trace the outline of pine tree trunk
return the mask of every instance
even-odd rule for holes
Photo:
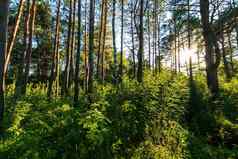
[[[2,128],[3,117],[5,105],[4,94],[4,66],[5,58],[7,51],[7,40],[8,26],[9,2],[8,0],[1,0],[0,3],[0,128]]]
[[[68,95],[69,80],[70,72],[70,67],[71,55],[70,57],[71,53],[71,48],[72,50],[71,45],[72,41],[71,37],[72,33],[72,21],[73,5],[73,0],[70,0],[70,7],[69,14],[68,29],[67,42],[66,59],[66,63],[64,71],[64,78],[62,91],[62,95]]]
[[[140,29],[139,36],[139,43],[138,58],[138,67],[137,80],[138,82],[142,82],[143,80],[143,62],[144,46],[144,27],[143,23],[144,11],[144,0],[140,0],[140,22],[139,31]]]
[[[104,67],[104,60],[105,56],[104,58],[105,54],[104,56],[105,46],[106,40],[107,28],[107,24],[108,8],[108,0],[104,0],[104,4],[105,2],[104,7],[105,5],[104,17],[103,32],[103,37],[102,41],[103,39],[102,43],[103,41],[101,56],[101,75],[102,83],[104,83],[105,74],[104,70],[105,72]]]
[[[222,53],[224,67],[224,71],[226,76],[226,79],[229,81],[231,77],[230,71],[229,64],[226,57],[225,43],[224,38],[224,31],[221,36],[221,40],[222,50],[221,54]]]
[[[178,72],[181,72],[181,68],[180,59],[181,61],[180,56],[180,33],[178,30],[178,42],[177,40],[178,44]]]
[[[75,40],[76,42],[75,32],[76,16],[76,1],[78,0],[74,0],[73,3],[73,10],[72,15],[73,13],[72,17],[73,15],[72,19],[73,17],[72,22],[72,33],[71,31],[72,35],[71,36],[72,40],[71,45],[70,60],[70,66],[69,79],[69,83],[68,88],[70,88],[73,82],[75,75],[75,71],[74,73],[75,69]]]
[[[231,73],[231,77],[232,76],[234,71],[233,58],[233,52],[231,38],[231,33],[228,33],[228,39],[229,49],[230,57],[230,61],[231,71],[230,69]]]
[[[95,0],[90,0],[90,4],[89,21],[89,45],[88,43],[89,47],[89,56],[88,60],[89,66],[89,70],[88,85],[88,89],[87,93],[91,94],[93,91],[93,83],[94,67],[94,28],[95,12]]]
[[[118,83],[117,82],[117,54],[116,41],[115,26],[115,22],[116,6],[116,0],[113,0],[113,4],[112,15],[112,36],[113,40],[112,38],[113,42],[113,56],[114,64],[113,77],[114,75],[113,80],[114,84]]]
[[[10,59],[14,43],[15,43],[16,37],[19,27],[20,22],[23,12],[25,0],[20,0],[18,10],[18,14],[17,12],[16,18],[13,34],[11,35],[10,42],[8,44],[7,54],[6,56],[4,70],[4,76],[6,75],[8,68],[9,62],[10,64]]]
[[[131,33],[132,47],[132,55],[133,69],[133,78],[137,77],[136,76],[136,70],[135,55],[135,47],[134,32],[134,26],[133,21],[134,17],[133,4],[131,1],[132,5],[131,3],[131,10],[132,8],[131,13],[131,25],[130,23],[131,27]]]
[[[148,50],[149,54],[148,57],[149,55],[148,60],[148,66],[150,70],[151,66],[151,38],[150,34],[151,36],[150,29],[150,16],[148,12],[148,20],[147,18],[148,22],[147,21],[148,29]]]
[[[28,48],[28,43],[29,31],[30,15],[30,9],[31,7],[30,0],[27,0],[27,6],[24,15],[25,19],[24,20],[24,41],[23,39],[24,50],[20,56],[20,61],[17,72],[17,76],[15,90],[15,96],[16,98],[24,94],[24,90],[23,86],[24,82],[24,69],[26,61],[25,62],[26,55]]]
[[[158,39],[157,37],[158,40],[157,41],[158,45],[157,43],[158,47],[158,67],[159,73],[160,73],[162,69],[161,66],[162,66],[161,63],[161,56],[160,43],[160,18],[158,21]]]
[[[50,99],[52,95],[52,88],[53,84],[56,79],[58,72],[57,64],[58,60],[57,61],[59,54],[58,56],[59,46],[59,34],[60,18],[60,14],[61,0],[58,0],[57,4],[57,8],[56,23],[55,34],[53,50],[53,55],[52,59],[53,59],[51,70],[51,75],[49,81],[48,91],[47,94]]]
[[[203,36],[205,43],[205,52],[206,52],[205,56],[206,66],[207,80],[207,84],[209,89],[211,93],[215,96],[217,95],[219,90],[218,77],[217,73],[219,64],[220,62],[220,51],[217,42],[215,34],[211,28],[209,20],[209,0],[200,0],[200,9],[201,17],[203,32]]]
[[[237,46],[238,48],[238,24],[235,28],[236,34],[236,38]]]
[[[124,39],[123,41],[124,31],[124,0],[122,0],[121,3],[121,47],[120,56],[120,60],[119,75],[119,82],[122,82],[123,70],[123,43]]]
[[[84,26],[85,24],[84,29],[85,33],[83,34],[85,35],[84,38],[84,69],[85,73],[84,82],[84,90],[87,91],[88,89],[88,64],[87,60],[88,62],[87,51],[87,0],[85,0],[85,22]]]
[[[28,45],[26,54],[26,58],[25,63],[26,61],[24,76],[23,89],[22,91],[25,96],[26,92],[26,89],[28,81],[30,69],[31,60],[32,56],[32,44],[34,32],[35,25],[36,9],[36,0],[33,0],[30,13],[31,18],[30,19],[29,37]]]
[[[97,75],[96,73],[98,80],[100,77],[100,67],[101,51],[101,46],[102,40],[101,42],[102,38],[103,31],[104,17],[105,7],[105,3],[104,1],[106,0],[102,0],[101,5],[101,9],[100,22],[100,26],[98,36],[99,34],[98,40],[98,44],[97,59],[97,68],[96,66],[97,70]]]
[[[176,19],[174,19],[174,64],[175,62],[174,70],[176,74],[177,72],[177,32]]]
[[[154,1],[153,14],[154,21],[153,32],[153,66],[154,72],[157,72],[157,58],[156,60],[157,52],[157,25],[158,27],[157,22],[158,22],[157,19],[157,1]]]
[[[81,0],[78,0],[78,33],[77,31],[78,35],[78,40],[77,38],[78,45],[77,50],[76,61],[75,76],[75,82],[74,97],[74,101],[75,105],[77,105],[79,98],[80,81],[79,80],[80,76],[79,78],[80,68],[80,59],[81,43]]]

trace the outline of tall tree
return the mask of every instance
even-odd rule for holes
[[[135,55],[135,45],[134,30],[134,25],[133,21],[134,17],[134,4],[132,0],[131,3],[131,11],[130,18],[131,36],[132,50],[131,49],[132,53],[132,57],[133,69],[133,78],[137,77],[136,76],[136,70]],[[150,58],[149,56],[149,60],[150,62]],[[148,25],[149,27],[149,24]],[[150,53],[150,50],[149,51]]]
[[[119,74],[119,79],[120,83],[122,81],[123,71],[123,42],[124,28],[124,0],[121,0],[121,46],[120,55],[120,59]]]
[[[57,7],[56,20],[55,35],[54,39],[53,54],[52,60],[51,75],[49,81],[48,91],[47,93],[49,94],[47,94],[49,98],[52,96],[52,88],[54,81],[55,81],[58,74],[58,70],[57,65],[58,60],[57,59],[59,55],[58,56],[59,52],[59,39],[60,29],[59,31],[60,27],[60,14],[61,0],[58,0],[57,3]]]
[[[99,36],[98,39],[99,39],[98,42],[97,59],[97,68],[96,66],[97,72],[97,77],[99,80],[100,76],[100,59],[102,58],[100,52],[101,54],[101,47],[103,32],[104,17],[105,7],[105,0],[102,0],[101,5],[101,9],[100,22],[100,26],[98,36]]]
[[[31,7],[30,13],[30,17],[29,32],[29,38],[26,55],[25,62],[25,69],[23,81],[25,82],[23,82],[22,93],[25,94],[26,92],[26,88],[28,81],[29,74],[30,70],[30,67],[32,55],[32,45],[34,32],[35,24],[36,11],[37,5],[36,0],[33,0]]]
[[[85,7],[85,13],[84,11],[85,16],[84,19],[85,17],[84,29],[84,33],[85,31],[84,36],[84,67],[85,73],[84,86],[84,90],[88,90],[88,70],[89,72],[88,63],[87,44],[87,39],[88,41],[87,34],[87,0],[85,0],[85,5],[84,9]]]
[[[2,126],[3,116],[5,104],[4,97],[4,67],[5,57],[7,50],[7,42],[8,24],[8,19],[9,5],[9,1],[7,0],[1,0],[0,3],[0,129]]]
[[[88,85],[88,89],[87,91],[89,94],[93,92],[93,82],[94,66],[94,29],[95,13],[95,0],[90,0],[90,4],[89,19],[89,45],[88,43],[89,47],[89,56],[88,60],[89,66],[89,70]]]
[[[105,75],[104,64],[104,60],[105,56],[104,58],[105,54],[104,56],[105,46],[106,41],[107,29],[107,24],[108,8],[108,0],[104,0],[104,4],[105,8],[104,13],[103,28],[102,32],[103,32],[102,40],[102,44],[101,57],[101,78],[103,83],[104,81]]]
[[[138,58],[138,65],[137,80],[138,82],[142,82],[143,80],[143,62],[144,46],[144,27],[143,23],[144,11],[144,0],[140,0],[140,19],[139,34],[139,43]]]
[[[78,43],[77,51],[76,60],[75,76],[75,85],[74,89],[75,87],[74,94],[74,100],[75,106],[78,102],[80,85],[79,81],[80,63],[80,59],[81,43],[81,0],[78,0],[78,33],[77,31],[78,37],[77,41]]]
[[[22,93],[22,96],[25,92],[23,85],[24,85],[24,69],[26,61],[26,55],[28,48],[28,42],[29,32],[30,16],[31,18],[30,10],[31,6],[30,4],[30,0],[27,0],[27,3],[26,8],[24,12],[24,31],[23,44],[24,50],[21,55],[19,61],[20,61],[17,70],[16,84],[15,89],[15,97],[19,97]]]
[[[217,74],[218,68],[220,61],[220,52],[219,47],[217,43],[216,37],[209,20],[209,0],[200,0],[200,10],[202,25],[203,32],[203,36],[205,43],[205,53],[206,51],[205,58],[206,65],[207,83],[208,87],[213,95],[216,95],[218,92],[219,87],[218,80],[218,76]]]
[[[71,86],[73,79],[74,81],[75,75],[74,77],[75,71],[74,73],[75,69],[75,49],[76,39],[75,35],[76,21],[76,8],[77,0],[74,0],[73,2],[73,6],[72,19],[73,17],[72,22],[72,30],[71,34],[72,33],[71,37],[72,37],[71,47],[70,58],[70,74],[69,83],[69,87]]]
[[[116,16],[115,18],[116,12],[116,0],[112,0],[114,1],[111,3],[113,3],[112,16],[112,31],[113,47],[113,57],[114,63],[113,76],[115,77],[113,77],[115,85],[117,82],[117,55],[116,40],[115,25],[115,20]]]
[[[8,68],[9,62],[10,64],[10,59],[12,51],[16,38],[17,33],[19,28],[21,18],[23,13],[25,0],[20,0],[18,10],[18,12],[16,16],[15,24],[14,29],[9,42],[8,45],[7,53],[5,62],[4,71],[4,75],[5,77]]]
[[[72,22],[73,16],[72,18],[73,8],[73,0],[70,0],[70,4],[69,4],[70,6],[69,13],[68,30],[67,41],[66,58],[66,62],[64,72],[64,78],[62,91],[62,95],[68,94],[69,83],[70,70],[71,53],[71,49],[72,37],[71,38],[72,34]]]

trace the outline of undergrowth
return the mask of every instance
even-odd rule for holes
[[[86,96],[81,90],[80,102],[77,107],[73,107],[72,98],[55,98],[49,101],[46,95],[46,90],[43,84],[35,86],[29,85],[27,91],[27,95],[16,100],[13,95],[13,86],[9,85],[7,89],[7,106],[5,116],[5,132],[1,135],[0,154],[0,158],[7,159],[106,159],[114,158],[117,159],[180,159],[184,158],[203,159],[234,159],[238,158],[238,80],[235,79],[228,83],[222,83],[219,97],[213,101],[208,92],[203,75],[198,75],[194,77],[194,81],[190,81],[182,74],[173,77],[170,72],[164,72],[159,75],[155,75],[147,72],[143,84],[140,84],[125,77],[120,87],[109,84],[103,85],[97,84],[96,93],[95,91],[93,101],[90,105]]]

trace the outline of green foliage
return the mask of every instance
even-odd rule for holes
[[[81,91],[79,107],[74,108],[72,105],[72,98],[56,98],[49,101],[46,96],[46,88],[44,84],[29,85],[27,89],[27,95],[16,101],[13,96],[14,87],[10,84],[7,89],[7,106],[5,116],[5,132],[2,137],[3,142],[0,145],[0,158],[23,159],[27,158],[36,159],[54,159],[59,158],[90,159],[94,158],[101,159],[109,158],[122,159],[128,158],[137,159],[162,159],[201,158],[234,159],[238,157],[237,144],[238,134],[237,113],[238,81],[235,79],[228,83],[222,83],[220,96],[214,100],[210,96],[206,87],[204,76],[201,74],[196,75],[193,82],[189,81],[186,76],[180,74],[176,76],[172,76],[170,72],[165,71],[158,75],[154,75],[149,71],[145,73],[144,83],[140,84],[125,77],[121,86],[114,86],[109,84],[103,85],[95,83],[97,87],[96,91],[93,95],[93,101],[90,105],[85,94]]]

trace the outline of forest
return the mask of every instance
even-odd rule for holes
[[[0,159],[238,159],[238,0],[233,0],[0,0]]]

